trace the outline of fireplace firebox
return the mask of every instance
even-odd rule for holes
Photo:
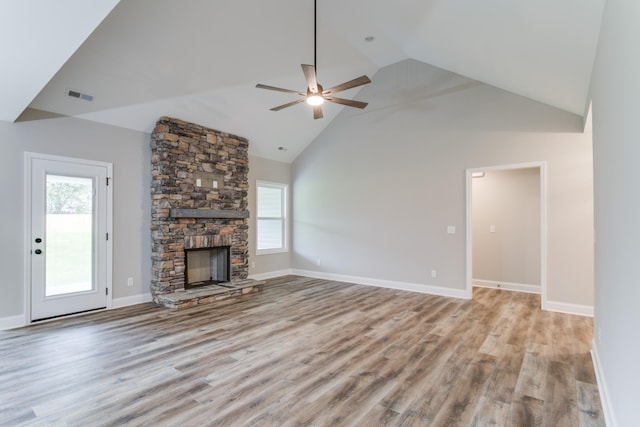
[[[220,247],[189,249],[185,250],[185,288],[191,288],[215,284],[222,285],[230,281],[230,246],[222,246]]]

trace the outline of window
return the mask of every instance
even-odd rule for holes
[[[283,252],[287,252],[286,237],[286,200],[287,184],[270,183],[257,181],[257,255]]]

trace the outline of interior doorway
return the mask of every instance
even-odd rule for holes
[[[534,162],[530,163],[494,166],[466,169],[467,209],[466,208],[467,294],[471,298],[473,285],[501,288],[517,291],[540,293],[542,309],[545,309],[546,301],[547,272],[546,205],[546,162]],[[506,191],[502,198],[511,196],[514,200],[507,203],[499,197],[479,203],[477,196],[474,203],[474,183],[484,178],[489,185],[489,178],[493,178],[493,184],[502,182],[501,186],[494,187],[495,192]],[[524,185],[526,194],[519,194],[517,185]],[[529,229],[522,229],[527,223],[521,216],[530,218]],[[476,197],[483,189],[482,185],[476,184]],[[529,242],[520,244],[519,239]],[[478,251],[478,247],[483,247],[483,252]],[[536,200],[529,200],[535,195]]]

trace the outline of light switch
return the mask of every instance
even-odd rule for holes
[[[490,225],[489,229],[490,233],[494,233],[496,232],[496,228],[495,225]]]
[[[213,188],[216,189],[218,188],[218,182],[217,180],[213,180]]]
[[[456,227],[454,226],[448,226],[447,229],[447,233],[450,234],[455,234],[456,232]]]
[[[202,180],[199,178],[197,178],[196,181],[196,185],[197,187],[201,187],[202,185]]]

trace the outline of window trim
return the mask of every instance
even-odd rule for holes
[[[289,252],[288,243],[288,217],[287,213],[288,207],[288,184],[258,180],[256,180],[256,189],[255,193],[256,197],[255,235],[255,247],[256,255],[265,255]],[[258,223],[260,219],[282,219],[283,223],[283,247],[279,248],[263,249],[258,249]],[[276,188],[282,190],[282,217],[266,217],[262,218],[258,214],[259,198],[258,194],[259,187],[265,187]]]

